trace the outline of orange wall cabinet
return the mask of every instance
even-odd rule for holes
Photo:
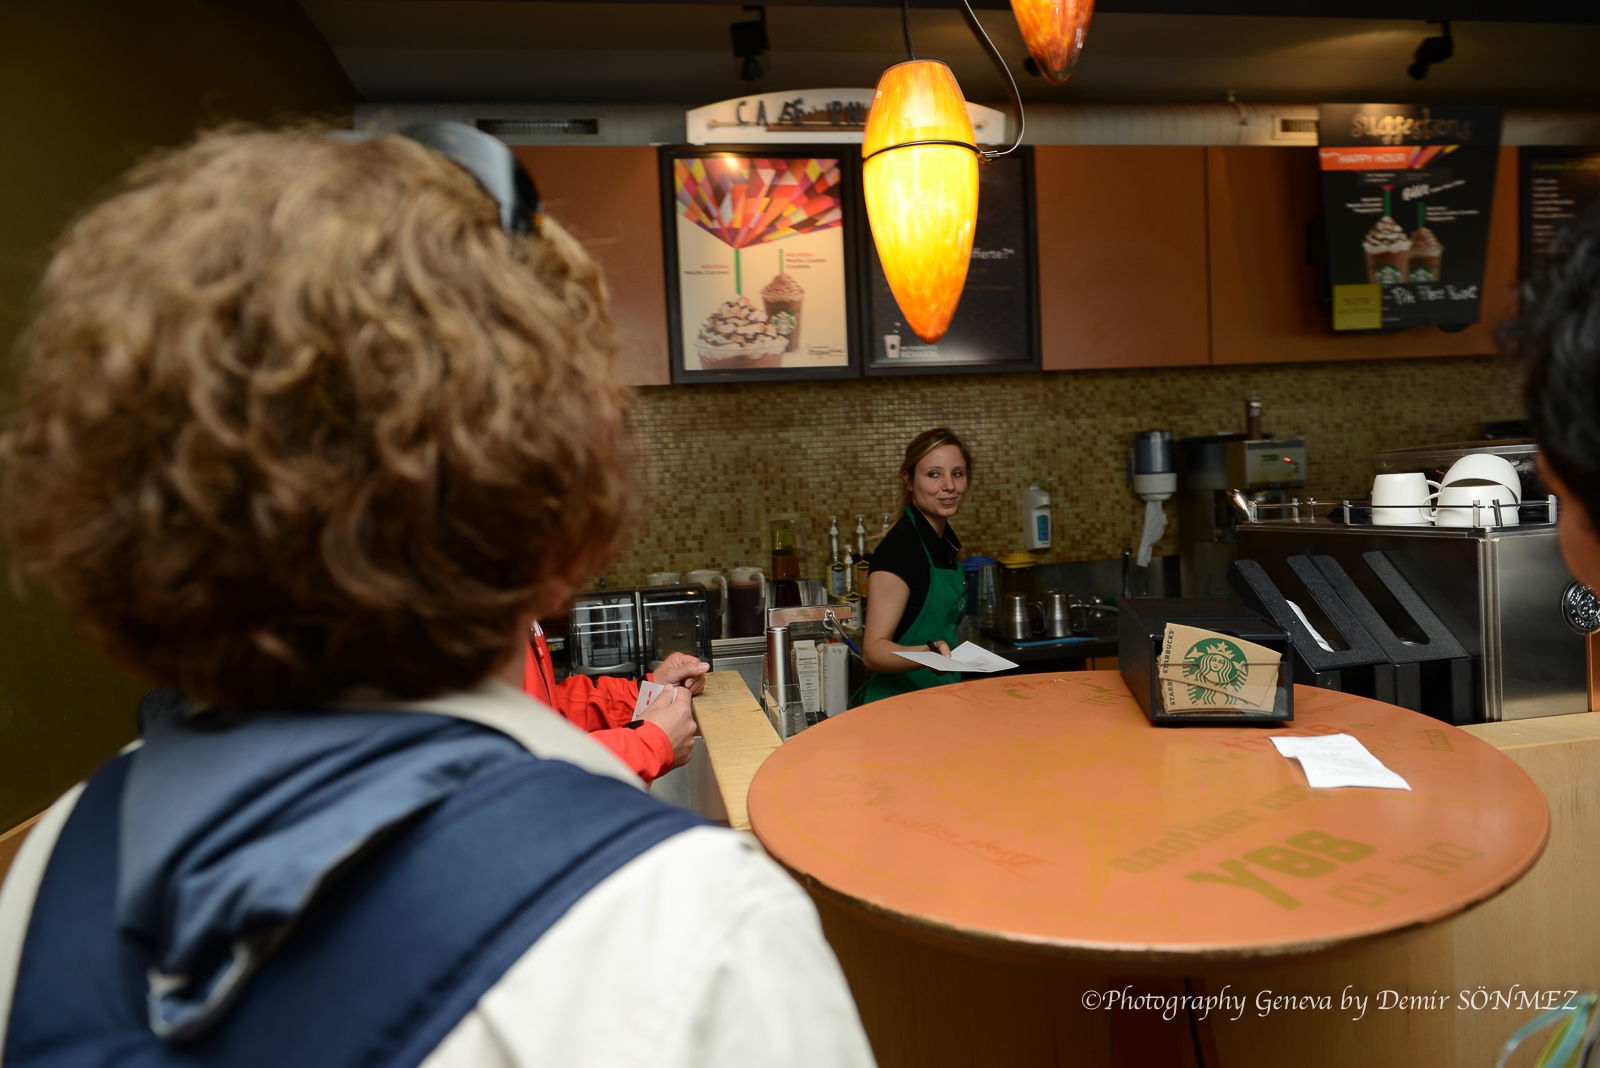
[[[1206,149],[1192,146],[1082,146],[1040,145],[1034,150],[1042,368],[1046,370],[1192,365],[1209,363],[1207,260]]]
[[[513,150],[533,174],[547,212],[571,232],[600,263],[606,278],[619,346],[617,376],[628,385],[664,385],[670,382],[667,342],[668,334],[657,149],[645,146],[519,146]]]
[[[1323,215],[1316,152],[1311,148],[1040,145],[1034,150],[1042,368],[1046,370],[1263,363],[1489,354],[1495,352],[1498,324],[1515,310],[1518,216],[1516,149],[1502,148],[1497,178],[1480,323],[1456,334],[1426,326],[1388,335],[1334,332],[1318,291],[1322,279],[1306,258],[1306,223]],[[605,269],[620,345],[618,376],[632,386],[670,382],[657,149],[646,146],[544,146],[515,148],[534,175],[548,210],[587,247]]]
[[[1307,263],[1305,224],[1323,216],[1316,150],[1309,148],[1213,147],[1205,148],[1209,235],[1212,362],[1231,364],[1489,354],[1498,350],[1495,335],[1499,322],[1514,312],[1518,238],[1517,149],[1502,147],[1495,189],[1480,322],[1456,334],[1425,326],[1385,335],[1332,331],[1330,308],[1319,299],[1320,273]]]

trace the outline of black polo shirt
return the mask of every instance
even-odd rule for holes
[[[961,547],[961,541],[947,522],[944,536],[937,535],[927,520],[917,509],[911,508],[912,520],[904,512],[872,554],[868,573],[885,571],[895,574],[907,584],[910,592],[906,607],[891,639],[898,643],[922,609],[931,583],[930,557],[934,566],[953,571],[959,567],[958,553]]]

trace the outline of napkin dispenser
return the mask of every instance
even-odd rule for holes
[[[1218,598],[1123,598],[1119,603],[1119,665],[1125,681],[1152,724],[1163,726],[1276,726],[1293,721],[1295,651],[1285,631],[1235,601]],[[1280,653],[1273,708],[1270,712],[1232,708],[1174,713],[1166,712],[1160,694],[1160,660],[1166,627],[1169,622],[1235,637]]]

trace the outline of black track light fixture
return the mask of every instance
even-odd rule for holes
[[[734,57],[743,61],[740,78],[748,82],[760,81],[764,73],[760,58],[770,47],[767,31],[765,7],[756,5],[744,5],[742,9],[747,12],[753,11],[758,13],[758,19],[732,23],[730,27]]]
[[[1431,66],[1448,60],[1453,56],[1454,42],[1449,21],[1433,20],[1428,24],[1441,26],[1441,34],[1423,39],[1414,54],[1414,61],[1406,71],[1413,80],[1422,80],[1427,78]]]

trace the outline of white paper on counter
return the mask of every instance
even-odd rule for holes
[[[1410,786],[1403,777],[1389,769],[1352,735],[1342,734],[1313,737],[1275,736],[1270,739],[1283,757],[1299,760],[1312,788],[1325,788],[1352,786],[1411,790]]]
[[[948,658],[931,651],[905,652],[899,651],[898,655],[940,672],[988,673],[1015,668],[1016,664],[968,641],[958,646]]]
[[[668,691],[677,689],[676,687],[662,684],[658,684],[648,680],[642,680],[639,684],[639,695],[633,710],[632,720],[636,721],[642,719],[643,713],[657,701],[662,695]],[[672,698],[670,694],[665,699],[670,702]]]

